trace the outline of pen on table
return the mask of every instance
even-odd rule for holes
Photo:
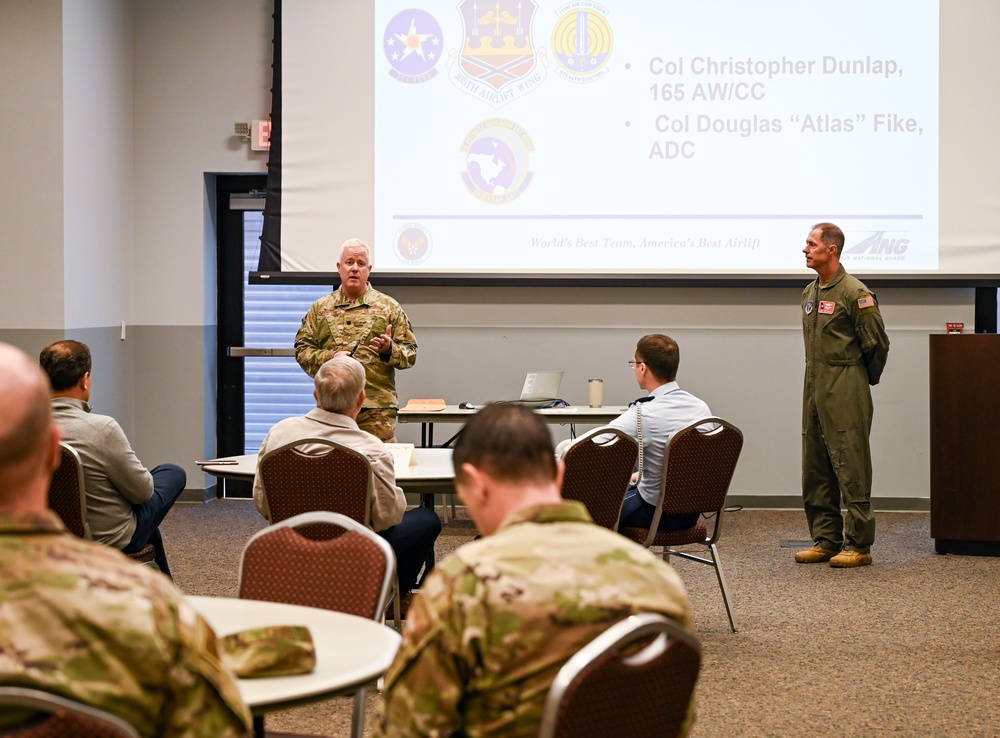
[[[356,351],[360,344],[362,339],[358,339],[354,346],[351,350],[349,354],[349,356],[353,357]]]
[[[198,465],[235,465],[239,463],[238,461],[234,460],[203,460],[194,462]]]

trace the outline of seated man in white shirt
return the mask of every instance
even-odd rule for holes
[[[673,339],[663,334],[650,334],[641,338],[637,344],[632,364],[638,385],[650,394],[633,403],[626,411],[608,425],[639,441],[641,426],[642,467],[633,477],[632,484],[627,491],[620,517],[620,525],[649,528],[660,496],[665,445],[674,432],[696,420],[712,415],[707,403],[680,388],[675,379],[679,364],[679,347]],[[658,530],[678,530],[690,527],[697,522],[698,513],[681,515],[662,515],[658,526]]]
[[[374,482],[372,493],[371,527],[390,543],[395,553],[401,592],[405,594],[415,588],[421,568],[433,552],[434,544],[441,529],[441,523],[434,509],[420,507],[407,511],[403,491],[396,485],[391,451],[377,437],[358,428],[356,418],[366,399],[364,367],[357,360],[341,354],[325,362],[315,374],[315,396],[318,406],[303,416],[284,419],[273,426],[262,443],[259,453],[260,459],[269,451],[300,439],[311,438],[324,438],[351,448],[365,455],[371,463]],[[252,496],[261,515],[270,517],[261,477],[256,475]]]

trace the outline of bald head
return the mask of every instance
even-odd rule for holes
[[[45,493],[58,456],[58,442],[61,435],[52,418],[49,381],[37,364],[24,352],[8,344],[0,343],[0,508],[19,507],[30,501],[32,507],[40,500],[41,508],[45,507]],[[39,488],[43,494],[36,500]]]

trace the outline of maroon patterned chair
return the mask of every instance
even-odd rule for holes
[[[564,499],[576,500],[584,504],[596,524],[612,530],[617,530],[621,509],[638,454],[638,445],[635,440],[619,430],[611,428],[597,428],[582,436],[568,448],[562,457],[566,467],[562,485],[562,495]]]
[[[0,712],[8,712],[15,709],[30,711],[31,715],[26,722],[8,727],[1,735],[17,738],[139,738],[138,732],[124,720],[110,713],[44,691],[24,687],[0,686]]]
[[[370,525],[371,492],[373,486],[371,465],[364,454],[340,444],[323,438],[306,438],[289,443],[268,452],[260,461],[258,469],[270,514],[269,522],[275,523],[303,513],[323,510],[340,513],[366,526]]]
[[[395,555],[389,543],[364,525],[341,514],[323,511],[316,511],[298,515],[267,527],[252,536],[244,547],[240,565],[238,595],[241,599],[269,601],[327,609],[381,621],[395,578]],[[364,723],[365,686],[356,690],[351,735],[361,738]],[[300,530],[324,526],[327,534],[319,540],[303,535]]]
[[[51,480],[48,495],[48,505],[62,520],[67,529],[76,536],[89,540],[93,540],[87,516],[87,508],[83,466],[78,452],[67,443],[61,442],[61,463],[55,471]],[[150,544],[137,552],[124,554],[137,562],[154,566],[154,547]]]
[[[676,622],[660,614],[642,613],[618,622],[577,652],[558,672],[547,696],[540,725],[539,738],[616,738],[624,733],[668,738],[679,735],[689,710],[701,663],[701,648],[696,638]]]
[[[369,528],[374,482],[370,462],[364,454],[331,440],[320,438],[306,438],[289,443],[269,451],[260,461],[258,469],[270,515],[269,522],[276,523],[308,512],[321,511],[337,512]],[[307,538],[320,539],[329,537],[329,531],[322,523],[305,527],[301,531]],[[401,630],[401,608],[397,582],[394,586],[391,597],[396,628]]]
[[[721,524],[728,491],[743,445],[743,433],[732,424],[718,417],[711,417],[696,421],[675,432],[668,441],[665,449],[660,496],[651,528],[619,527],[619,533],[646,546],[662,546],[665,560],[674,555],[712,566],[716,572],[732,631],[738,631],[716,543],[721,535]],[[702,513],[695,525],[683,530],[657,531],[661,515]],[[704,547],[707,558],[674,547],[696,545]],[[714,514],[714,523],[710,536],[707,531],[704,514]]]

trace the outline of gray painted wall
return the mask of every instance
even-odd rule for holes
[[[573,404],[585,404],[587,378],[604,378],[606,404],[626,403],[641,394],[626,363],[632,356],[637,338],[648,332],[668,332],[681,347],[680,383],[745,432],[745,448],[732,488],[733,495],[758,497],[769,504],[795,504],[800,490],[801,392],[804,363],[798,288],[642,288],[638,289],[398,288],[388,290],[406,306],[420,345],[416,367],[396,375],[401,397],[443,397],[450,402],[516,398],[525,372],[534,369],[564,369],[562,397]],[[974,291],[970,289],[884,288],[878,291],[891,342],[889,362],[881,384],[873,389],[876,410],[872,440],[876,504],[885,507],[921,507],[929,494],[928,334],[942,332],[946,321],[974,322]],[[400,440],[419,441],[418,426],[400,426]],[[449,437],[448,425],[435,430],[437,440]],[[568,436],[568,428],[555,427],[556,441]]]

